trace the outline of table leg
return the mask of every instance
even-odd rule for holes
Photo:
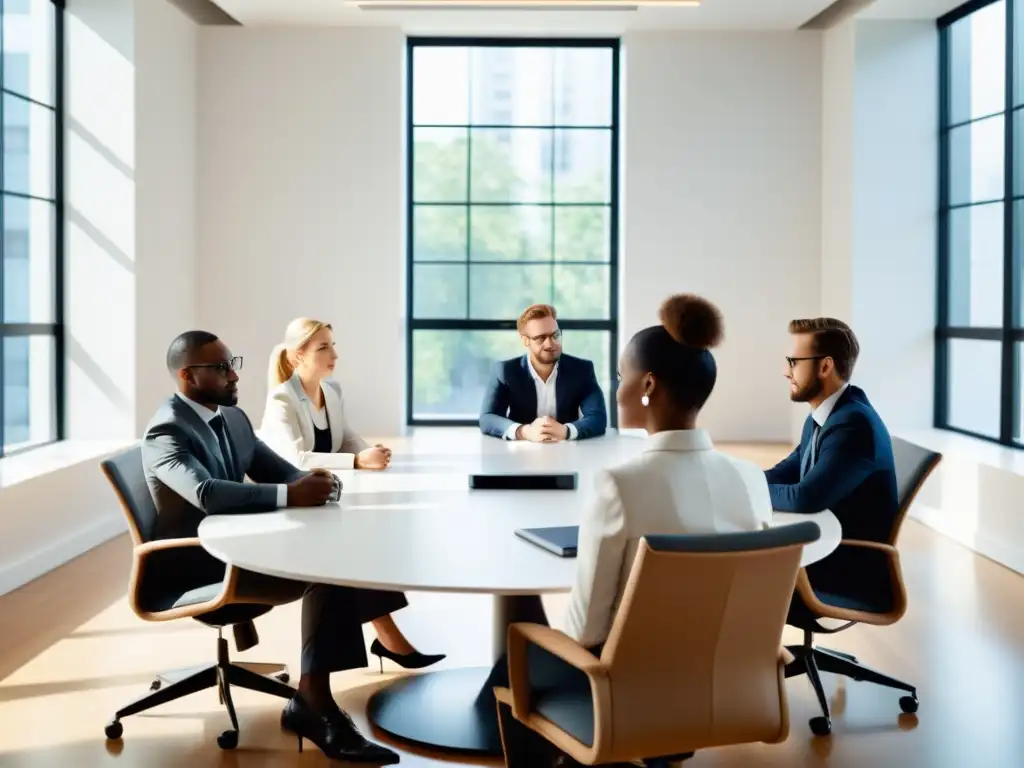
[[[494,662],[493,667],[459,668],[405,676],[375,693],[368,703],[368,719],[382,731],[400,739],[439,750],[500,756],[502,752],[496,707],[492,689],[497,681],[507,677],[505,672],[508,625],[525,621],[548,625],[540,596],[533,595],[504,596],[498,594],[494,599],[492,651]]]

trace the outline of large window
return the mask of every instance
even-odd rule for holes
[[[525,353],[515,328],[518,315],[532,303],[552,303],[558,311],[564,352],[593,360],[604,391],[612,399],[617,312],[618,82],[618,40],[410,39],[408,55],[408,357],[407,414],[411,424],[469,424],[477,421],[487,378],[495,361]]]
[[[0,167],[0,348],[0,456],[62,438],[63,383],[62,208],[61,154],[62,132],[62,0],[0,0],[0,89],[1,160]]]
[[[1013,0],[991,0],[987,2],[971,2],[939,20],[941,53],[941,126],[938,326],[936,336],[936,425],[1017,446],[1024,446],[1024,408],[1021,392],[1024,387],[1024,306],[1021,302],[1024,235],[1024,17],[1024,4]]]

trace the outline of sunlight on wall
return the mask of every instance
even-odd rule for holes
[[[134,431],[133,419],[135,356],[135,133],[134,128],[135,82],[132,46],[134,15],[131,0],[120,0],[114,3],[70,3],[66,20],[68,88],[66,149],[67,177],[66,273],[68,282],[68,436],[78,438],[130,437]]]

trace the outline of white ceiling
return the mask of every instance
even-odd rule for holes
[[[913,19],[935,19],[964,4],[968,0],[875,0],[877,1],[860,15],[864,18]]]
[[[832,0],[702,0],[701,7],[654,8],[644,7],[632,12],[608,11],[479,11],[475,10],[383,11],[360,10],[344,0],[213,0],[244,26],[287,25],[399,26],[410,33],[439,33],[458,34],[481,33],[614,34],[630,29],[715,29],[748,30],[762,29],[793,30],[831,4]],[[960,4],[964,0],[876,0],[875,4],[862,12],[862,16],[878,18],[933,18]]]

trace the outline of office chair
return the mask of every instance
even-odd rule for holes
[[[608,638],[598,658],[563,633],[541,625],[517,623],[509,626],[509,688],[495,687],[505,758],[526,740],[507,731],[516,724],[524,726],[585,766],[639,762],[654,768],[690,758],[697,749],[752,742],[780,743],[790,731],[783,669],[790,657],[781,646],[781,637],[804,545],[820,538],[818,525],[807,522],[759,531],[712,535],[650,536],[642,539]],[[532,644],[561,659],[590,681],[574,687],[544,688],[541,681],[531,682],[528,647]]]
[[[907,608],[907,599],[896,542],[907,513],[919,490],[941,460],[941,455],[898,438],[892,438],[898,487],[898,510],[888,542],[883,543],[844,539],[832,554],[800,571],[787,623],[804,631],[803,644],[786,647],[795,659],[786,669],[786,678],[806,673],[815,692],[823,714],[810,720],[809,725],[814,735],[823,736],[831,733],[831,717],[819,673],[828,672],[859,681],[868,681],[907,693],[898,700],[903,713],[916,713],[918,708],[917,690],[914,686],[861,665],[854,656],[814,645],[814,636],[819,633],[832,634],[858,624],[889,625],[901,619]],[[844,622],[839,625],[821,623],[823,619]]]
[[[159,674],[152,684],[150,692],[119,710],[104,730],[108,739],[120,739],[124,730],[120,719],[200,691],[217,686],[220,702],[227,708],[232,730],[225,731],[216,739],[221,749],[234,749],[238,742],[238,722],[231,695],[232,685],[289,699],[294,695],[286,667],[280,664],[231,663],[223,629],[229,626],[233,628],[238,651],[244,651],[256,645],[258,640],[253,620],[271,610],[272,606],[238,600],[235,595],[238,570],[228,565],[222,579],[212,583],[199,583],[183,560],[191,552],[203,556],[199,538],[152,540],[157,515],[144,474],[140,447],[134,447],[103,461],[101,467],[121,503],[133,542],[133,562],[128,595],[132,610],[145,621],[159,621],[192,618],[217,630],[217,661],[211,665]]]

